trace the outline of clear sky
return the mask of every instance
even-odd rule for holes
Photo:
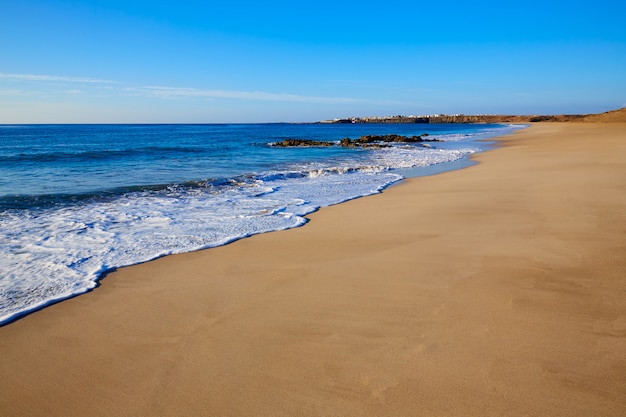
[[[142,123],[303,122],[349,116],[447,114],[548,114],[601,112],[626,106],[626,2],[622,0],[574,1],[395,1],[229,1],[37,0],[4,0],[0,6],[0,123]]]

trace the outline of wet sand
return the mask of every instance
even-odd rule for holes
[[[320,210],[305,227],[251,237],[220,248],[169,257],[110,273],[95,291],[46,308],[0,329],[0,415],[9,416],[626,416],[626,123],[544,123],[500,139],[501,147],[474,157],[481,163],[465,169],[406,181],[379,194]]]

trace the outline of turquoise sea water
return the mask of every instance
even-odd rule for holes
[[[378,192],[408,174],[426,173],[434,166],[452,168],[470,154],[486,147],[480,140],[509,132],[521,126],[500,125],[278,124],[240,124],[232,125],[0,125],[0,325],[48,304],[92,289],[106,270],[147,261],[160,256],[222,245],[249,235],[300,226],[307,222],[303,216],[322,207]],[[442,141],[419,145],[398,145],[383,149],[348,149],[339,147],[293,148],[271,147],[268,143],[294,138],[336,142],[345,137],[355,138],[369,134],[423,135]]]

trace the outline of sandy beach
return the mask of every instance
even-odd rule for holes
[[[0,328],[0,415],[5,416],[494,416],[626,416],[626,123],[540,123],[501,139],[499,148],[474,156],[478,164],[462,170],[408,180],[379,194],[319,210],[303,228],[254,236],[211,250],[167,257],[110,273],[95,291],[51,306]]]

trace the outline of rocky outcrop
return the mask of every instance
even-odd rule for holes
[[[425,138],[429,135],[425,133],[419,136],[405,136],[392,134],[388,135],[365,135],[353,140],[349,138],[340,139],[338,146],[356,148],[356,147],[369,148],[380,148],[388,146],[392,143],[409,143],[436,142],[440,140]],[[323,147],[334,146],[333,142],[316,141],[305,139],[286,139],[279,142],[275,142],[269,145],[276,147]]]
[[[286,139],[280,142],[275,142],[271,144],[271,146],[278,147],[324,147],[333,146],[333,143],[329,142],[309,140],[307,139]]]
[[[356,139],[352,140],[348,138],[342,139],[340,142],[340,146],[349,147],[356,147],[373,144],[405,143],[437,142],[437,139],[430,139],[424,138],[429,135],[425,133],[419,136],[410,136],[410,137],[392,134],[388,135],[370,135],[362,136]]]

